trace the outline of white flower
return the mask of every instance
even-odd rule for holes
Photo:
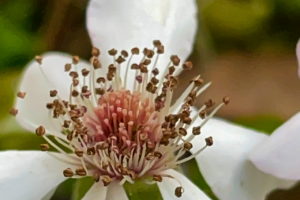
[[[214,105],[210,100],[198,111],[191,107],[197,96],[207,88],[209,83],[201,87],[202,80],[198,75],[180,98],[171,106],[173,87],[177,82],[175,75],[179,73],[182,63],[177,56],[168,57],[173,54],[179,55],[181,60],[185,60],[191,51],[196,29],[196,8],[194,0],[150,0],[132,0],[128,1],[110,0],[93,0],[89,4],[87,18],[88,29],[94,46],[98,47],[104,52],[100,54],[97,48],[93,49],[90,63],[80,61],[78,57],[59,53],[49,53],[37,58],[28,65],[22,80],[16,104],[16,110],[12,110],[20,124],[25,128],[44,138],[48,144],[41,144],[42,150],[48,150],[49,144],[60,153],[50,153],[34,151],[6,151],[0,153],[0,190],[1,196],[11,200],[25,199],[36,200],[49,197],[58,185],[68,177],[79,178],[83,176],[91,176],[95,178],[95,183],[84,196],[83,200],[98,199],[128,199],[122,185],[125,181],[134,182],[136,178],[142,178],[146,181],[156,181],[164,199],[176,199],[175,194],[185,200],[195,199],[210,200],[206,195],[183,175],[173,169],[177,166],[195,157],[203,174],[217,196],[223,200],[263,200],[266,194],[275,188],[291,186],[292,182],[284,181],[263,173],[254,167],[248,159],[248,154],[268,138],[263,134],[254,132],[217,119],[209,119],[229,100],[225,99],[208,114],[206,110]],[[160,39],[165,46],[158,41],[154,41],[154,48],[142,51],[142,47],[151,47],[154,39]],[[180,157],[189,149],[192,153],[190,157]],[[183,68],[191,68],[191,63],[186,61]],[[120,56],[112,48],[122,50]],[[202,119],[197,117],[199,112],[206,117]],[[134,46],[131,53],[126,53]],[[158,75],[156,68],[160,71]]]
[[[270,138],[263,143],[253,152],[252,152],[250,157],[253,163],[260,169],[265,172],[273,175],[280,178],[291,180],[300,180],[300,158],[298,158],[300,153],[300,117],[300,113],[297,113],[286,122],[273,133]],[[298,59],[298,63],[299,67],[298,72],[300,72],[300,41],[298,41],[296,49],[296,55]],[[297,74],[300,76],[300,73]]]

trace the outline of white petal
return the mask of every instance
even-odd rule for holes
[[[107,59],[107,50],[114,48],[118,50],[129,50],[134,47],[139,47],[142,51],[143,47],[152,48],[152,41],[158,39],[165,45],[165,55],[161,56],[157,66],[163,72],[169,61],[170,54],[177,54],[183,61],[188,57],[191,52],[197,27],[197,10],[195,0],[163,0],[129,0],[125,1],[113,0],[91,0],[88,7],[87,14],[87,26],[93,45],[101,49],[105,55],[102,60],[105,64]],[[133,70],[129,70],[131,78],[129,84],[131,88],[134,77]],[[125,70],[126,66],[121,66],[121,77],[124,78]],[[139,62],[142,57],[135,57],[132,62]]]
[[[119,185],[119,183],[115,182],[113,182],[109,184],[108,189],[107,196],[106,200],[128,200],[128,198],[124,189],[123,186]]]
[[[62,171],[68,167],[72,167],[56,159],[45,152],[33,151],[5,151],[0,153],[0,190],[1,198],[5,199],[14,200],[26,199],[35,200],[40,200],[54,188],[60,183],[66,179],[63,175]],[[55,154],[58,156],[60,154]]]
[[[294,182],[278,179],[272,176],[265,174],[256,168],[248,159],[249,153],[267,139],[266,135],[220,120],[216,119],[211,119],[203,128],[201,133],[203,138],[194,138],[192,153],[204,145],[203,139],[211,135],[214,139],[214,145],[206,149],[196,157],[197,162],[204,177],[214,192],[221,200],[264,200],[266,195],[275,188],[283,188],[292,186]]]
[[[252,162],[260,169],[266,173],[268,173],[278,177],[293,180],[300,180],[300,157],[299,159],[300,151],[300,112],[286,122],[275,131],[269,138],[256,148],[254,152],[250,156]]]
[[[104,187],[102,183],[98,182],[100,183],[96,183],[92,185],[92,186],[85,195],[82,199],[83,200],[104,200],[106,199],[107,191],[107,187]]]
[[[300,38],[299,40],[296,47],[296,54],[298,61],[298,75],[300,78]]]
[[[165,173],[166,174],[170,175],[176,179],[166,178],[164,178],[162,182],[158,184],[159,188],[164,200],[172,200],[176,199],[185,200],[193,200],[197,199],[202,200],[209,200],[211,199],[207,196],[195,185],[183,175],[176,171],[171,169],[172,170],[166,170]],[[179,181],[180,182],[184,190],[183,195],[179,198],[178,199],[175,195],[175,189],[180,186],[178,182]]]
[[[50,200],[55,193],[55,192],[57,188],[56,187],[52,189],[41,199],[44,200]]]
[[[68,99],[70,87],[71,80],[68,73],[64,72],[64,64],[72,62],[72,57],[65,54],[57,53],[48,53],[43,55],[42,66],[45,76],[43,75],[37,62],[33,61],[27,66],[21,82],[19,91],[26,92],[26,95],[24,99],[17,98],[15,107],[19,110],[16,119],[22,126],[30,131],[34,131],[38,126],[42,125],[50,132],[54,132],[58,131],[59,127],[55,125],[55,123],[49,116],[48,109],[46,108],[46,104],[54,100],[49,97],[49,91],[54,89],[58,90],[58,95],[63,99]],[[86,65],[85,63],[81,63],[78,65]]]

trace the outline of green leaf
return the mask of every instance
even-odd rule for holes
[[[76,180],[74,185],[73,187],[72,198],[70,199],[74,200],[78,200],[82,199],[82,198],[89,189],[93,184],[95,181],[90,177],[83,177],[85,178],[78,179]]]
[[[140,199],[147,200],[163,200],[158,187],[157,184],[153,184],[149,185],[139,180],[134,183],[135,184],[126,183],[124,186],[126,193],[130,200],[142,200]]]

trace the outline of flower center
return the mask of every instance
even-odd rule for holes
[[[200,76],[196,76],[182,95],[172,104],[173,91],[178,82],[175,75],[180,62],[179,56],[172,55],[166,69],[160,79],[157,65],[159,56],[164,53],[164,46],[158,41],[153,41],[154,46],[152,50],[145,48],[141,57],[139,48],[133,48],[130,54],[123,50],[118,57],[115,48],[107,52],[113,59],[113,64],[108,66],[106,77],[98,76],[97,70],[101,69],[101,63],[99,59],[100,51],[94,47],[92,51],[91,66],[83,69],[78,66],[79,60],[77,56],[73,56],[73,63],[68,63],[64,66],[72,80],[70,87],[70,94],[68,100],[60,98],[58,90],[50,90],[50,97],[54,99],[46,105],[49,111],[49,119],[56,123],[60,124],[60,129],[57,134],[48,133],[45,127],[39,126],[36,130],[36,134],[43,137],[48,144],[41,144],[41,149],[45,151],[49,149],[49,144],[65,156],[64,161],[78,167],[64,169],[63,174],[67,177],[92,176],[97,181],[102,181],[105,186],[114,181],[118,181],[122,184],[127,181],[133,184],[136,179],[143,178],[154,181],[160,181],[164,178],[174,178],[164,172],[165,170],[175,168],[179,165],[192,159],[207,147],[213,145],[212,137],[205,138],[205,145],[186,158],[186,154],[193,146],[191,141],[198,135],[205,124],[221,107],[229,102],[229,98],[224,98],[220,104],[215,106],[213,101],[209,100],[197,111],[192,111],[192,106],[200,94],[208,88],[210,83],[204,84]],[[135,78],[133,88],[128,88],[129,82],[129,70],[133,70]],[[37,56],[36,60],[40,65],[41,74],[47,79],[43,69],[41,56]],[[187,61],[181,66],[186,70],[191,69],[192,63]],[[176,188],[175,195],[180,196],[182,192],[182,186]],[[123,83],[120,72],[122,67],[125,67],[125,75]],[[199,124],[193,123],[199,116],[204,120]],[[20,92],[18,96],[23,99],[26,93]],[[13,109],[10,113],[17,114],[17,110]],[[136,55],[139,59],[133,59]]]

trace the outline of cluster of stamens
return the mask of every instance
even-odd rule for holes
[[[119,181],[121,185],[127,181],[133,184],[136,179],[142,179],[161,182],[165,178],[174,178],[167,174],[163,174],[165,170],[175,168],[179,165],[192,159],[207,147],[213,145],[213,138],[209,137],[205,139],[206,145],[199,149],[193,154],[187,157],[185,155],[193,146],[191,142],[193,138],[201,133],[201,129],[210,118],[224,105],[229,103],[229,99],[225,98],[218,106],[211,99],[204,103],[197,113],[192,112],[191,106],[195,103],[198,97],[211,83],[205,84],[199,75],[193,79],[185,92],[177,100],[173,105],[171,103],[173,92],[178,82],[177,77],[174,75],[181,65],[184,70],[189,70],[193,67],[191,62],[186,62],[182,64],[178,56],[172,55],[166,69],[159,78],[160,73],[157,66],[159,56],[164,53],[164,46],[158,41],[154,41],[153,49],[144,49],[141,53],[139,48],[133,48],[130,53],[124,50],[119,53],[114,49],[108,50],[113,62],[107,68],[107,74],[103,76],[98,76],[97,70],[101,69],[100,52],[97,48],[92,48],[91,66],[80,67],[79,56],[73,56],[72,62],[64,65],[65,73],[68,73],[72,80],[70,87],[69,99],[62,99],[58,91],[54,89],[48,92],[52,100],[44,105],[49,111],[49,119],[60,126],[59,135],[48,133],[42,125],[36,128],[36,134],[43,137],[48,144],[41,144],[42,151],[48,151],[51,146],[66,156],[65,161],[74,164],[79,168],[68,168],[63,171],[64,176],[69,177],[92,176],[97,181],[102,181],[105,186],[109,185],[112,181]],[[134,88],[128,89],[127,83],[129,70],[133,70],[135,74]],[[180,197],[183,191],[180,181],[175,191],[176,196]],[[42,57],[37,56],[35,60],[39,63],[41,72],[44,76]],[[126,68],[125,77],[120,77],[120,70],[122,66]],[[193,124],[197,117],[202,117],[201,124]],[[140,56],[140,62],[132,63],[134,56]],[[24,98],[26,93],[18,92],[18,98]],[[10,114],[17,115],[18,109],[12,109]],[[187,131],[192,130],[190,135]]]

